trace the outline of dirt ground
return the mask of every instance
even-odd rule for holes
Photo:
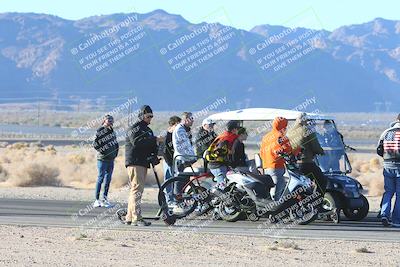
[[[200,233],[194,232],[181,233],[173,232],[132,231],[116,230],[108,231],[100,236],[81,233],[76,229],[40,227],[0,226],[0,266],[125,266],[195,266],[281,266],[285,265],[340,266],[368,266],[379,265],[400,266],[399,243],[385,242],[301,240],[277,239],[262,237],[250,237]],[[59,200],[93,201],[96,172],[94,157],[87,155],[81,157],[71,149],[67,150],[62,149],[33,152],[21,149],[15,155],[13,150],[3,154],[0,161],[3,167],[3,176],[0,180],[0,198],[13,198]],[[353,174],[363,185],[374,189],[365,192],[370,204],[370,211],[378,211],[382,190],[381,163],[373,155],[365,154],[352,155]],[[63,186],[12,186],[16,181],[25,183],[25,174],[18,172],[20,168],[30,170],[36,167],[21,165],[19,157],[30,156],[32,160],[39,158],[48,162],[54,161],[53,166],[58,166],[59,177]],[[126,203],[129,191],[125,185],[126,177],[121,157],[115,180],[117,184],[110,189],[109,197],[112,202]],[[143,202],[154,203],[159,189],[149,186],[144,191]],[[32,178],[36,177],[33,171]]]
[[[292,265],[301,266],[375,266],[379,265],[388,266],[399,266],[399,243],[341,241],[297,240],[221,235],[215,234],[193,233],[179,234],[172,232],[111,231],[99,238],[77,234],[76,229],[25,227],[8,226],[1,226],[0,231],[2,239],[0,243],[0,265],[5,266],[147,266],[284,266]]]

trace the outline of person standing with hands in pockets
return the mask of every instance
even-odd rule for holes
[[[104,207],[108,208],[112,207],[112,205],[107,198],[110,184],[114,167],[114,160],[118,155],[119,145],[113,128],[114,118],[110,115],[106,115],[103,120],[103,124],[96,132],[96,136],[93,145],[97,152],[97,158],[98,176],[96,186],[95,196],[96,200],[93,204],[93,207]],[[103,196],[103,200],[100,200],[100,191],[104,180],[105,182]]]

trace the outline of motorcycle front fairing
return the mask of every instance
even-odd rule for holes
[[[297,188],[302,187],[303,187],[308,190],[312,190],[312,184],[311,180],[307,177],[301,174],[295,172],[291,170],[287,169],[287,173],[289,176],[287,187],[288,191],[291,192],[295,191]]]

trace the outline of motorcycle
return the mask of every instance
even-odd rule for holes
[[[289,179],[284,191],[279,200],[273,200],[270,193],[270,189],[275,185],[270,175],[256,174],[236,170],[232,170],[227,173],[227,185],[221,197],[217,198],[219,202],[213,204],[216,208],[219,217],[226,221],[233,222],[246,218],[252,221],[257,221],[262,217],[266,217],[273,223],[279,222],[288,223],[290,222],[304,225],[310,223],[318,218],[325,216],[330,216],[336,224],[340,221],[336,210],[332,210],[324,214],[318,214],[318,208],[322,203],[323,199],[317,191],[314,183],[307,177],[301,174],[297,168],[292,157],[283,154],[286,163],[285,166]],[[261,159],[257,153],[254,158],[258,169],[261,167]]]

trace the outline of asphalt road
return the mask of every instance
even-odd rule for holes
[[[208,218],[194,218],[179,220],[175,226],[167,226],[160,220],[149,219],[154,223],[149,227],[136,227],[123,225],[113,216],[117,207],[110,209],[101,208],[91,209],[91,203],[86,202],[14,199],[0,199],[0,224],[7,225],[52,227],[63,227],[76,229],[79,233],[99,234],[117,229],[128,231],[168,231],[183,234],[190,231],[205,233],[212,233],[249,236],[285,238],[349,240],[387,241],[400,242],[400,229],[382,227],[376,216],[376,213],[372,213],[364,220],[360,222],[347,221],[343,218],[340,224],[324,221],[317,221],[305,226],[295,225],[271,225],[262,220],[257,222],[243,221],[232,223],[212,220]],[[145,204],[142,211],[146,217],[154,217],[157,212],[157,205]]]

